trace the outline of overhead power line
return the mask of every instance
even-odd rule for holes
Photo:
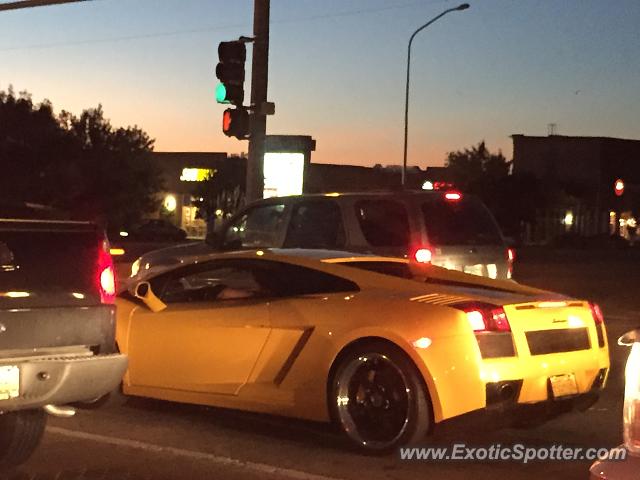
[[[238,24],[222,25],[189,29],[159,32],[154,32],[116,37],[101,38],[97,39],[76,40],[65,42],[60,42],[41,44],[25,45],[10,47],[0,48],[0,52],[45,49],[61,47],[128,41],[196,34],[227,30],[244,28],[248,29],[252,26],[248,23],[246,24]],[[323,14],[319,14],[288,19],[272,20],[270,24],[285,24],[300,23],[312,21],[377,13],[392,10],[406,8],[418,5],[422,6],[440,3],[447,3],[447,0],[440,0],[432,1],[427,3],[423,0],[383,7],[353,10]],[[91,1],[89,0],[65,0],[68,1]],[[27,3],[26,2],[13,2],[16,3]],[[63,4],[63,0],[57,2]],[[34,4],[38,0],[33,0]],[[44,3],[40,1],[37,3]],[[6,4],[0,4],[2,6]]]
[[[6,3],[0,3],[0,11],[21,9],[62,4],[82,2],[88,0],[22,0]]]

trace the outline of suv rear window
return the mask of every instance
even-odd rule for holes
[[[459,200],[448,200],[436,197],[423,203],[422,210],[429,242],[435,246],[444,245],[502,245],[502,239],[496,223],[487,208],[477,199],[465,197]]]
[[[363,200],[356,203],[355,208],[358,221],[363,234],[367,242],[372,246],[378,247],[407,246],[409,242],[410,233],[408,215],[406,208],[402,203],[393,200],[377,199]]]

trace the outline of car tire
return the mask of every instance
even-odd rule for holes
[[[0,469],[18,465],[26,461],[36,449],[39,444],[44,433],[47,419],[47,414],[41,409],[40,409],[4,413],[0,415]]]
[[[426,388],[419,372],[411,360],[398,348],[384,342],[371,342],[351,349],[340,356],[330,385],[329,402],[332,418],[354,448],[362,453],[376,455],[389,453],[402,445],[420,442],[431,429],[433,421],[431,403]]]

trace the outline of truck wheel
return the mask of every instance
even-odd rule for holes
[[[43,435],[46,423],[46,413],[41,409],[5,413],[0,415],[0,467],[5,466],[14,466],[25,462],[31,455],[38,445]]]

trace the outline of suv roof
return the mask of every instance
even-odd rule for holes
[[[291,203],[308,198],[335,198],[346,197],[350,198],[365,197],[383,197],[406,198],[417,197],[421,196],[428,197],[435,197],[440,196],[448,191],[442,190],[432,191],[416,190],[387,190],[383,191],[346,192],[316,193],[278,197],[271,197],[254,201],[247,205],[275,203]],[[463,194],[466,196],[476,197],[471,194]]]

